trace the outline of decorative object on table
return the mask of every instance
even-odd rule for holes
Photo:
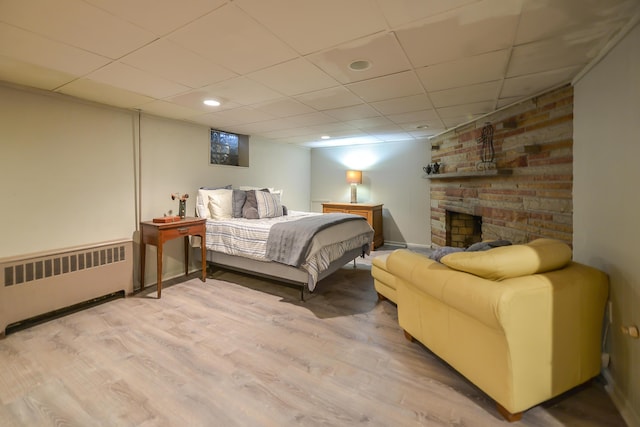
[[[495,152],[493,142],[493,138],[494,128],[490,122],[486,122],[482,130],[481,136],[477,140],[478,144],[481,144],[480,157],[480,161],[476,166],[478,170],[486,170],[495,168]]]
[[[178,193],[172,193],[171,195],[171,199],[173,200],[178,199],[179,201],[179,209],[178,214],[179,218],[184,219],[186,216],[186,199],[188,199],[189,195],[185,193],[186,194],[181,195]]]
[[[346,177],[347,183],[351,184],[351,203],[357,203],[357,185],[362,183],[362,171],[350,170],[346,172]]]
[[[165,216],[161,217],[153,218],[153,222],[156,223],[170,223],[178,221],[182,219],[178,216]]]
[[[438,174],[441,165],[436,161],[431,165],[432,167],[432,173],[434,174]]]
[[[437,162],[433,162],[428,165],[423,167],[423,171],[428,175],[434,174],[438,174],[442,165],[436,161]]]

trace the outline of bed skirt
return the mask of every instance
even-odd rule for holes
[[[309,288],[308,284],[310,279],[309,274],[306,270],[275,262],[262,261],[253,259],[235,256],[207,250],[207,261],[216,266],[283,282],[300,288],[300,299],[304,301],[304,290]],[[348,263],[355,260],[358,256],[362,256],[364,252],[362,248],[355,248],[348,251],[338,259],[330,263],[329,267],[320,273],[317,279],[318,282],[341,268]],[[193,251],[197,261],[201,261],[200,251]]]

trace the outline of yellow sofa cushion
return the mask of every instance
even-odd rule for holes
[[[566,243],[553,239],[537,239],[527,244],[506,246],[499,247],[485,251],[475,252],[457,252],[442,257],[441,262],[448,267],[456,270],[466,272],[484,278],[496,281],[551,271],[562,268],[572,261],[572,250]]]

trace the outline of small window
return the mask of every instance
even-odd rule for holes
[[[210,136],[210,150],[209,154],[210,164],[219,165],[245,166],[249,166],[248,144],[249,138],[247,135],[235,134],[213,129],[211,129]]]

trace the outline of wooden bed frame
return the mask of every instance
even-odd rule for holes
[[[306,270],[276,262],[261,261],[207,250],[207,262],[220,267],[237,271],[286,283],[300,289],[300,300],[304,302],[304,289],[308,287],[309,276]],[[330,264],[327,269],[319,273],[317,281],[319,281],[335,272],[351,261],[355,263],[356,257],[365,255],[362,247],[349,250],[341,257]],[[200,251],[195,251],[196,260],[201,261]]]

